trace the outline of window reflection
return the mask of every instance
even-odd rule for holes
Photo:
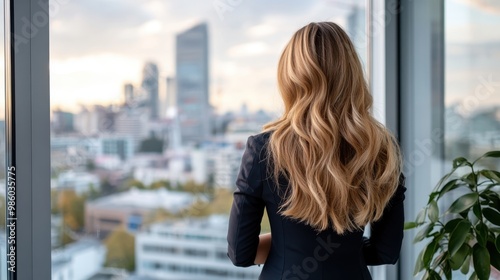
[[[107,5],[95,0],[85,1],[67,1],[51,14],[51,101],[52,213],[53,279],[100,279],[113,276],[119,279],[257,279],[261,268],[256,266],[248,269],[235,268],[226,256],[227,219],[240,162],[248,136],[259,132],[263,124],[276,117],[281,109],[281,102],[276,90],[276,66],[281,50],[294,31],[311,21],[333,20],[344,26],[353,38],[362,58],[366,62],[365,1],[292,0],[286,3],[270,1],[141,1],[126,0]],[[270,231],[268,222],[265,216],[262,225],[263,231]]]
[[[446,106],[445,126],[446,130],[446,158],[450,159],[460,156],[475,158],[487,151],[500,148],[500,99],[498,93],[500,89],[500,70],[498,66],[500,62],[500,33],[494,31],[500,24],[500,6],[490,1],[486,4],[481,1],[465,1],[447,0],[446,5],[446,90],[445,98]]]
[[[463,156],[470,159],[474,159],[491,150],[498,150],[500,145],[500,84],[500,34],[497,29],[500,24],[500,2],[494,1],[472,1],[446,0],[445,5],[445,53],[446,57],[445,80],[445,156],[448,164],[454,158]],[[496,160],[486,160],[481,162],[485,168],[496,170],[500,167],[500,162]],[[492,268],[492,279],[500,275]],[[459,273],[453,277],[460,277]]]

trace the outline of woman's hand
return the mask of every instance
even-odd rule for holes
[[[271,245],[271,233],[267,233],[265,234],[261,234],[259,237],[259,243],[256,256],[254,263],[258,265],[263,264],[265,263],[269,253]]]

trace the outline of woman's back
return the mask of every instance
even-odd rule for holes
[[[235,265],[242,266],[252,266],[254,262],[263,211],[266,209],[271,227],[272,237],[272,244],[260,278],[265,280],[270,279],[371,279],[366,265],[394,264],[398,258],[403,235],[402,231],[404,220],[403,214],[404,186],[404,180],[401,181],[397,191],[386,208],[383,218],[372,225],[371,239],[364,238],[361,230],[338,235],[332,228],[319,232],[311,226],[283,216],[279,214],[279,209],[288,185],[286,179],[281,179],[279,189],[269,172],[266,148],[271,132],[265,132],[249,138],[242,162],[241,171],[237,180],[237,189],[234,195],[234,201],[231,213],[228,237],[229,246],[228,255]]]
[[[265,125],[263,133],[249,138],[236,185],[228,235],[228,254],[235,265],[246,266],[266,262],[260,279],[370,279],[366,265],[395,263],[398,259],[403,233],[404,178],[401,174],[401,159],[398,146],[392,134],[371,115],[372,100],[359,58],[349,36],[337,25],[331,22],[319,22],[306,25],[295,33],[283,52],[278,63],[278,85],[284,104],[284,112],[281,117]],[[267,209],[271,227],[271,234],[260,235],[260,225],[264,209]],[[371,224],[371,235],[369,239],[363,238],[363,231],[366,224]]]

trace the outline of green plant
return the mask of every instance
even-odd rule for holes
[[[500,197],[499,193],[500,181],[500,173],[494,170],[482,169],[478,170],[477,162],[486,158],[500,158],[500,151],[490,151],[472,162],[462,157],[453,160],[453,169],[441,179],[429,197],[428,203],[417,216],[415,221],[405,223],[405,229],[422,227],[415,237],[415,243],[431,240],[420,253],[415,266],[414,275],[424,271],[423,279],[442,279],[443,275],[447,279],[451,279],[452,271],[459,270],[465,275],[469,273],[470,267],[474,270],[470,279],[488,280],[492,266],[500,271]],[[438,202],[442,201],[451,191],[460,189],[465,192],[449,206],[446,211],[440,211]],[[457,175],[459,172],[465,175]]]

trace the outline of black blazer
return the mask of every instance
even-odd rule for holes
[[[266,208],[270,223],[272,235],[271,247],[267,260],[258,279],[269,280],[285,279],[292,280],[307,279],[311,280],[334,279],[347,279],[351,280],[372,279],[366,265],[395,264],[398,259],[402,243],[404,218],[403,202],[405,197],[404,176],[400,177],[400,185],[385,210],[382,219],[371,224],[371,238],[363,237],[363,231],[352,232],[342,235],[338,235],[332,230],[328,230],[318,233],[311,227],[303,223],[281,216],[277,211],[282,199],[278,193],[273,178],[267,175],[266,147],[270,134],[268,132],[249,137],[243,157],[234,195],[234,199],[230,216],[228,235],[228,255],[234,265],[244,267],[253,266],[259,241],[260,225],[264,210]]]

